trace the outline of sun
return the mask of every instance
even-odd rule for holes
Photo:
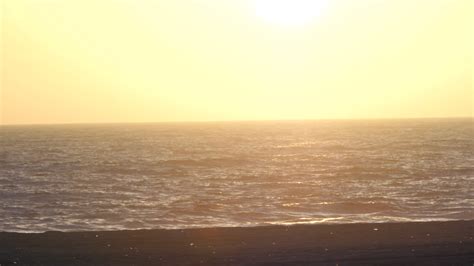
[[[328,0],[255,0],[255,7],[257,16],[261,17],[266,22],[282,26],[302,26],[311,23],[315,18],[319,17],[326,8],[328,4]]]

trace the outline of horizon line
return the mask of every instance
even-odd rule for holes
[[[7,126],[50,126],[73,125],[101,125],[134,124],[174,124],[197,123],[197,124],[204,123],[229,123],[262,122],[289,122],[322,121],[362,121],[367,120],[371,121],[378,120],[407,120],[440,119],[474,119],[474,116],[449,116],[445,117],[391,117],[357,118],[325,118],[303,119],[257,119],[227,120],[187,120],[165,121],[136,121],[102,122],[64,122],[42,123],[0,123],[0,127]]]

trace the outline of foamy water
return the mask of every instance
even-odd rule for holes
[[[230,226],[249,226],[271,224],[377,222],[474,219],[474,122],[469,119],[436,120],[334,121],[280,122],[246,122],[167,124],[80,125],[58,126],[0,126],[0,231],[21,231],[31,232],[53,230],[67,231]]]

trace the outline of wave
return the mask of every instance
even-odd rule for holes
[[[176,167],[182,167],[197,166],[216,167],[229,166],[240,165],[250,162],[246,159],[240,158],[220,157],[222,158],[216,158],[194,159],[178,159],[164,160],[159,162],[159,166]]]

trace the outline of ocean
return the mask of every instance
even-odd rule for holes
[[[275,224],[351,223],[380,222],[434,221],[474,219],[474,123],[472,119],[411,119],[407,120],[347,120],[185,123],[0,126],[0,231],[25,232],[103,230],[252,226]]]

